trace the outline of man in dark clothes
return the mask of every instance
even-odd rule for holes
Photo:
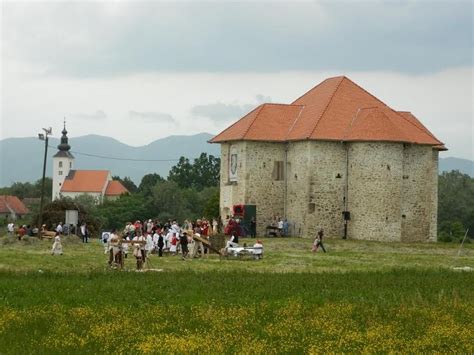
[[[251,238],[256,238],[256,218],[254,217],[252,217],[250,224],[250,230]]]
[[[159,233],[159,234],[157,246],[158,246],[158,253],[159,257],[162,257],[164,244],[164,240],[162,232]]]
[[[179,243],[180,243],[182,254],[182,258],[184,261],[187,256],[189,251],[188,248],[188,239],[187,234],[185,231],[180,237]]]

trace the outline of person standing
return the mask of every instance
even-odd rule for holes
[[[134,242],[133,247],[133,254],[136,258],[137,264],[137,270],[141,270],[146,260],[145,257],[146,257],[145,252],[145,246],[146,240],[144,239],[146,238],[141,235],[135,235],[135,237],[131,240]]]
[[[218,222],[214,217],[212,220],[212,235],[216,235],[218,232]]]
[[[80,230],[83,243],[88,243],[88,234],[89,234],[86,223],[84,222],[83,222],[80,227]]]
[[[189,252],[188,245],[188,239],[187,232],[185,232],[180,235],[179,243],[181,248],[182,255],[182,259],[185,260]]]
[[[61,235],[63,232],[62,222],[59,222],[55,230],[55,231]]]
[[[284,236],[283,233],[283,228],[284,224],[283,219],[279,218],[281,219],[279,219],[277,224],[280,237]]]
[[[15,224],[12,222],[10,222],[7,227],[8,232],[11,236],[12,235],[14,234]]]
[[[256,238],[256,218],[254,217],[253,216],[250,222],[250,230],[251,238]]]
[[[62,245],[61,242],[60,235],[57,231],[54,240],[53,247],[52,245],[51,255],[62,255],[63,253]]]
[[[162,257],[163,253],[164,242],[164,238],[163,233],[160,232],[158,235],[157,247],[158,249],[158,256],[161,257]]]

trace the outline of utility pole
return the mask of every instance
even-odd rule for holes
[[[48,140],[48,136],[52,134],[52,129],[51,127],[47,128],[49,129],[43,128],[44,133],[39,133],[38,136],[40,140],[44,140],[45,142],[44,159],[43,166],[42,181],[41,196],[40,203],[39,218],[38,222],[39,226],[38,227],[40,232],[40,236],[42,236],[41,232],[42,230],[42,224],[43,220],[42,216],[43,210],[44,197],[45,181],[45,177],[47,161]]]

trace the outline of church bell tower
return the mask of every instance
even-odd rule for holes
[[[69,173],[74,167],[74,157],[69,151],[71,147],[68,143],[68,140],[66,127],[66,123],[64,120],[64,127],[62,131],[62,135],[60,143],[57,147],[58,151],[53,158],[53,173],[52,200],[58,199],[60,196],[60,191],[66,177]]]

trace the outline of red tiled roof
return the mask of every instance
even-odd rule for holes
[[[441,146],[442,142],[436,139],[414,116],[406,117],[405,113],[398,113],[346,77],[328,78],[289,105],[264,104],[258,107],[218,135],[211,139],[211,143],[240,140],[274,141],[319,140],[332,140],[345,141],[349,140],[372,141],[392,141]]]
[[[71,170],[65,180],[60,191],[61,192],[102,192],[108,181],[109,171],[105,170]]]
[[[436,139],[434,135],[410,112],[406,111],[399,111],[397,112],[412,123],[416,125],[421,129],[431,136],[435,139]],[[446,151],[448,150],[445,146],[444,144],[441,144],[433,146],[433,148],[442,151]]]
[[[10,214],[12,211],[16,214],[23,215],[29,213],[29,210],[18,197],[9,195],[0,195],[0,213],[6,213]]]
[[[106,196],[116,196],[130,192],[123,185],[120,181],[116,180],[113,180],[108,183],[105,193]]]

